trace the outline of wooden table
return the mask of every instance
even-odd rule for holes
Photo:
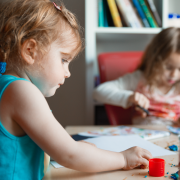
[[[178,169],[178,164],[179,158],[177,153],[176,155],[166,156],[160,157],[166,160],[165,168],[165,172],[169,172],[169,174],[164,175],[169,177],[150,177],[148,174],[148,169],[135,169],[127,171],[121,170],[99,173],[86,173],[73,170],[66,168],[61,168],[57,169],[50,165],[48,170],[43,179],[44,180],[141,180],[148,179],[146,180],[152,179],[154,180],[171,179],[170,174],[174,173],[179,170]],[[174,144],[179,145],[177,136],[172,134],[168,137],[151,140],[151,142],[164,148],[165,148],[170,145]],[[104,128],[110,127],[108,126],[70,126],[66,128],[66,129],[69,134],[75,134],[79,132],[82,132],[90,130],[98,130],[103,127]],[[144,126],[140,125],[142,126],[132,126],[135,127],[158,130],[167,130],[167,128],[162,126]],[[171,164],[175,164],[176,166],[171,167]],[[144,177],[147,175],[147,178]]]

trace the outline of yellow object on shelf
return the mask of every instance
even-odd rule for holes
[[[122,27],[122,24],[120,16],[116,5],[115,0],[107,0],[109,7],[112,17],[114,24],[116,27]]]

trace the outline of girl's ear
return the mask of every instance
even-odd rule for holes
[[[37,51],[37,44],[35,40],[33,39],[29,39],[25,41],[22,45],[21,50],[21,54],[22,58],[26,61],[26,63],[30,65],[34,64],[35,60],[35,58]]]

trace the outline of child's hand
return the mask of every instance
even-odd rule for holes
[[[146,109],[150,108],[149,107],[149,101],[143,94],[136,92],[135,92],[129,97],[128,102],[129,103],[131,103],[135,105],[138,105]],[[140,108],[136,107],[135,109],[139,112],[142,117],[146,117],[147,114],[142,110]]]
[[[125,170],[132,169],[138,166],[140,166],[144,168],[144,169],[148,167],[149,163],[149,159],[153,158],[152,157],[152,156],[150,152],[146,150],[136,146],[137,147],[133,147],[122,152],[121,152],[123,155],[125,160],[125,164],[123,168]]]

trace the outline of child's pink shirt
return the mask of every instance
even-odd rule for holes
[[[158,88],[154,89],[153,93],[150,92],[150,90],[149,86],[145,86],[144,83],[140,82],[139,83],[136,90],[136,91],[143,94],[144,95],[150,100],[149,113],[150,111],[151,116],[154,116],[169,120],[176,121],[177,121],[180,116],[180,95],[176,93],[175,88],[173,86],[167,94],[163,94]]]

